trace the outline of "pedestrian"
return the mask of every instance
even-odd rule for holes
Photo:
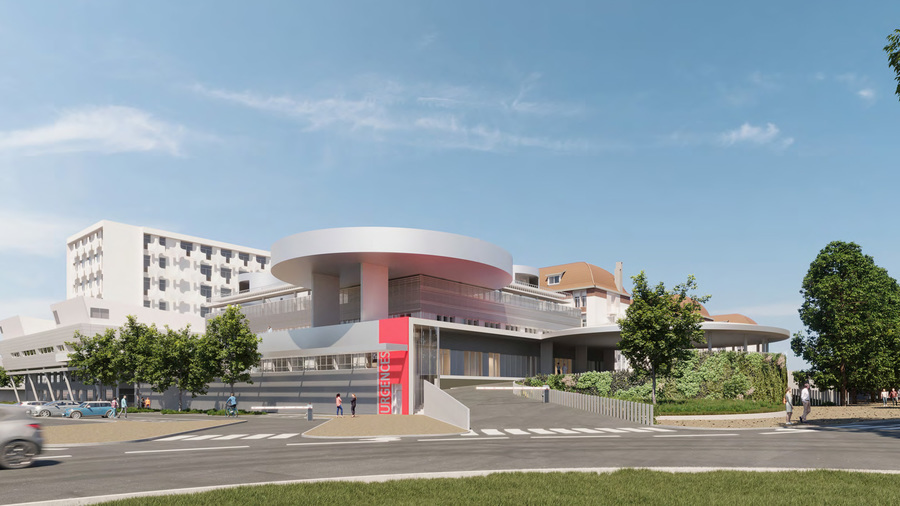
[[[151,402],[149,397],[146,397],[144,400],[144,405],[145,409],[151,409]]]
[[[792,425],[791,419],[792,417],[792,408],[793,410],[792,401],[792,392],[789,387],[785,392],[783,401],[785,405],[786,417],[786,425]]]
[[[121,416],[127,419],[127,404],[126,395],[123,394],[120,404],[121,411],[120,412]]]
[[[886,389],[883,388],[881,394],[881,398],[883,402],[883,406],[886,407],[888,402],[889,394]]]
[[[890,395],[892,402],[893,406],[897,406],[898,404],[898,393],[896,389],[897,388],[892,388]]]
[[[236,397],[232,394],[226,401],[226,416],[228,417],[233,416],[237,417],[237,408],[236,410],[237,402]]]
[[[336,395],[336,416],[344,417],[343,416],[343,412],[341,395],[339,393],[337,394]]]
[[[351,394],[351,417],[355,417],[357,415],[355,414],[357,402],[357,398],[355,394]]]
[[[801,400],[803,407],[803,411],[799,421],[802,423],[808,423],[808,416],[811,412],[810,403],[810,399],[809,382],[804,383],[804,387],[801,392]]]
[[[111,404],[112,409],[112,413],[111,417],[116,419],[117,415],[118,403],[116,399],[117,398],[113,398],[110,404]]]

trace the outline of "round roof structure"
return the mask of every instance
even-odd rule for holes
[[[387,267],[389,279],[421,274],[498,290],[509,284],[513,277],[512,257],[508,252],[497,246],[479,239],[449,233],[417,229],[382,227],[350,227],[319,230],[294,234],[278,241],[272,245],[272,274],[283,281],[302,286],[311,287],[314,274],[339,276],[341,287],[360,285],[360,263],[373,264]]]

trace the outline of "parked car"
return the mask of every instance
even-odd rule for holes
[[[29,413],[33,416],[47,417],[54,416],[58,416],[62,417],[67,409],[78,406],[82,403],[68,400],[59,400],[32,407]]]
[[[69,408],[64,411],[64,416],[67,417],[77,419],[86,416],[96,416],[109,417],[115,415],[110,401],[88,401],[82,403],[76,407]]]
[[[0,405],[0,468],[9,469],[16,469],[30,466],[37,455],[41,453],[43,442],[42,433],[40,424],[32,422],[23,410],[15,407]]]
[[[26,411],[26,413],[30,415],[33,408],[44,404],[48,401],[21,401],[12,405],[14,406],[22,408]]]

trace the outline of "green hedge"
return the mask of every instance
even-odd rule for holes
[[[680,363],[670,378],[657,378],[657,399],[672,401],[696,399],[754,400],[769,403],[780,403],[787,384],[786,360],[783,354],[725,351],[710,353],[694,350],[689,359]],[[651,401],[651,383],[646,375],[633,371],[593,371],[579,374],[553,375],[540,375],[524,380],[524,384],[531,386],[549,385],[553,389],[635,401]]]

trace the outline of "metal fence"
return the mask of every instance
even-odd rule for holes
[[[654,405],[642,403],[555,390],[548,390],[549,402],[572,408],[579,409],[598,414],[645,425],[654,425]],[[517,395],[542,401],[545,389],[532,387],[517,387],[512,390]]]
[[[810,404],[813,406],[821,406],[827,403],[832,403],[835,405],[840,405],[840,391],[836,390],[821,390],[814,388],[810,388]],[[801,394],[802,390],[798,388],[794,388],[792,391],[792,401],[794,406],[802,406],[801,399]]]

